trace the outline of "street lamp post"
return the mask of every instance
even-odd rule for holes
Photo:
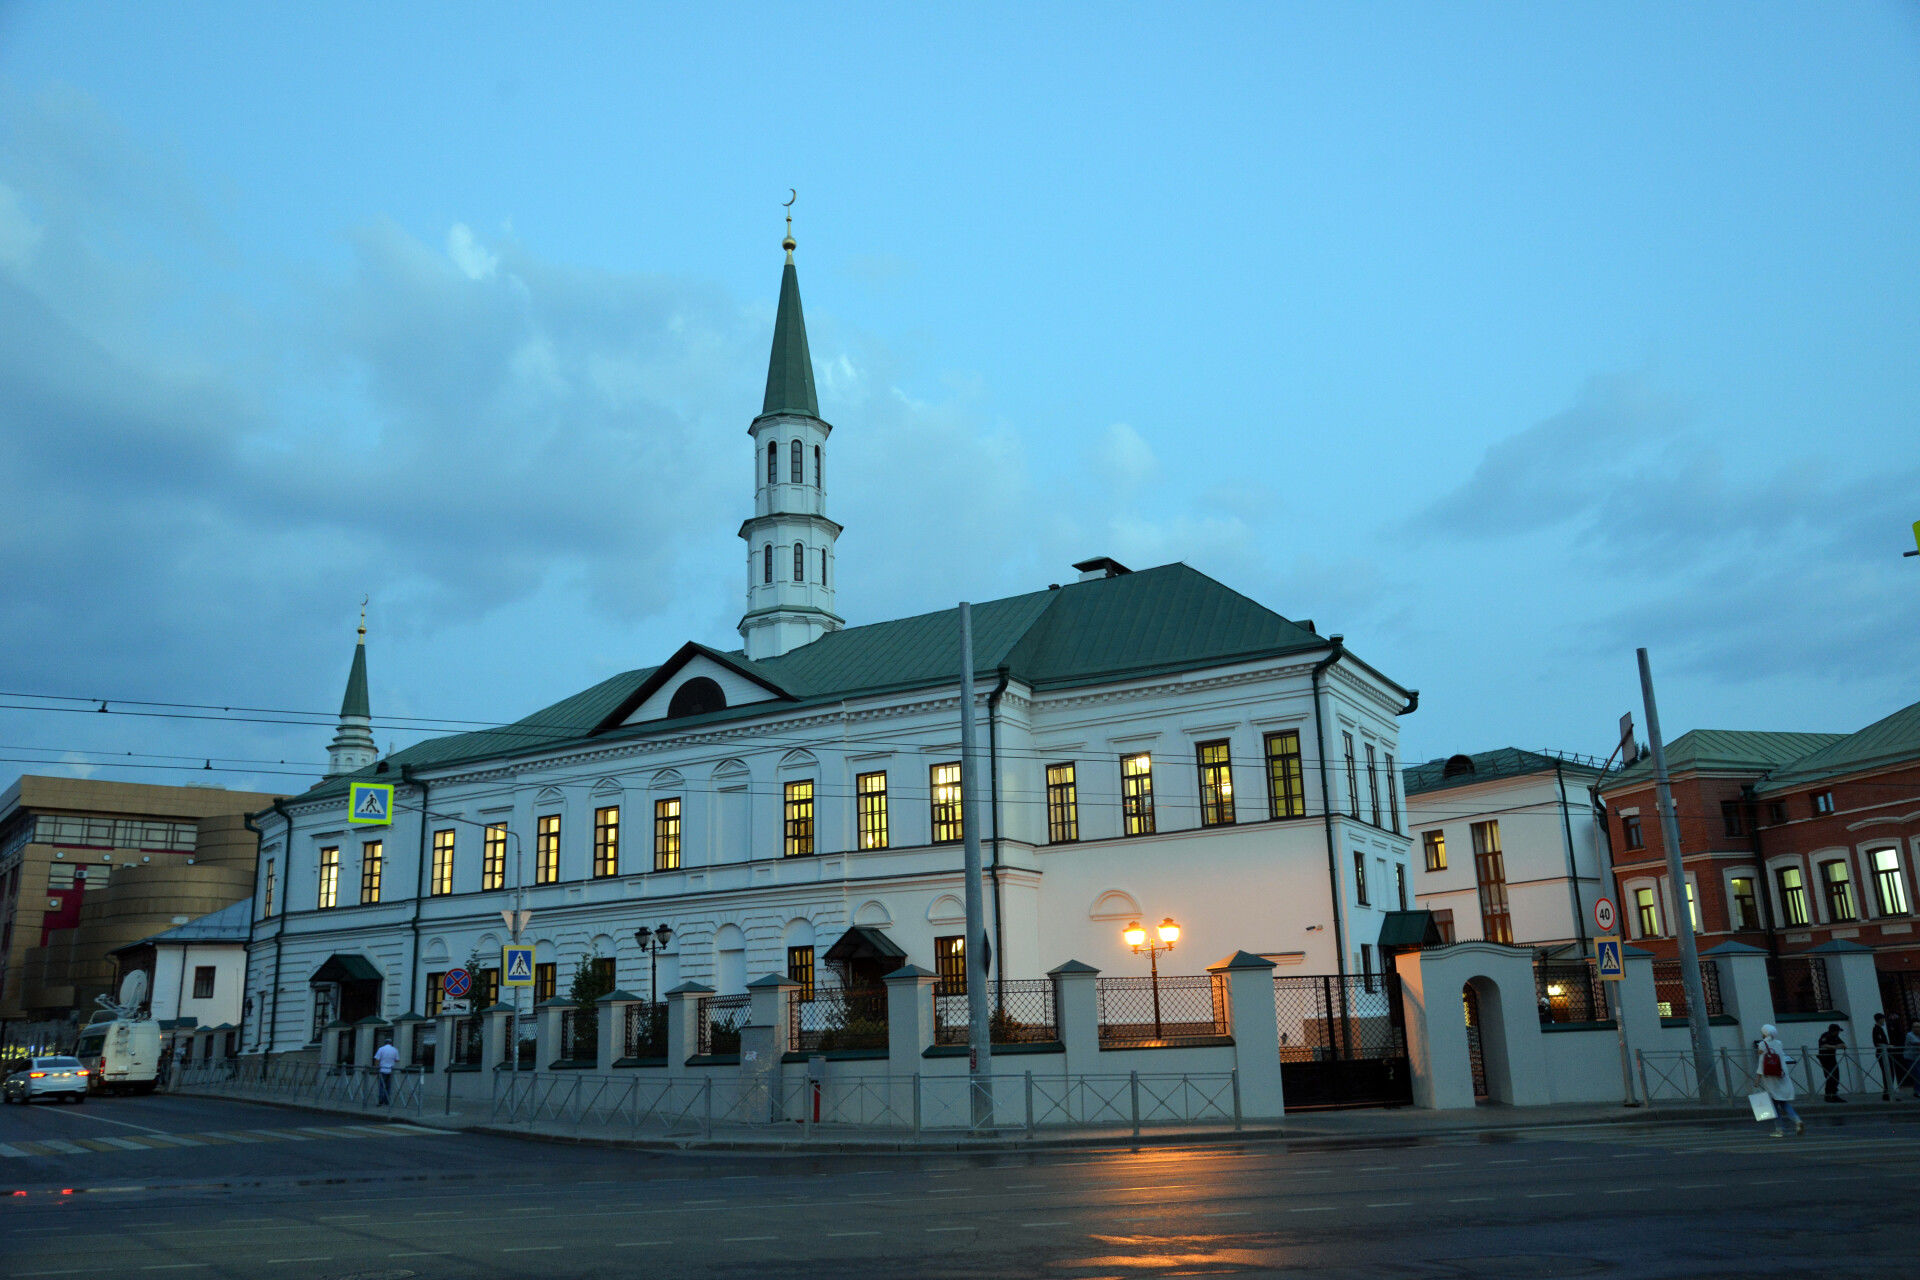
[[[657,981],[657,955],[668,946],[673,935],[672,929],[667,924],[663,923],[652,929],[642,926],[636,930],[634,937],[643,954],[649,955],[650,962],[649,1004],[658,1004]]]
[[[1179,936],[1179,926],[1168,916],[1157,927],[1158,940],[1149,940],[1146,929],[1137,921],[1131,922],[1123,932],[1124,938],[1136,955],[1144,951],[1149,955],[1155,1036],[1156,1041],[1163,1038],[1160,995],[1158,987],[1157,956],[1160,951],[1171,951]]]

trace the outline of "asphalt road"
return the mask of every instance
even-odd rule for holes
[[[1365,1145],[1273,1143],[987,1155],[788,1156],[652,1153],[433,1131],[217,1100],[160,1096],[0,1109],[0,1272],[11,1277],[262,1277],[279,1280],[519,1277],[736,1276],[1136,1277],[1210,1274],[1389,1278],[1599,1276],[1669,1277],[1912,1276],[1920,1267],[1914,1208],[1920,1197],[1920,1125],[1901,1116],[1817,1117],[1804,1138],[1773,1141],[1752,1124],[1600,1126]]]

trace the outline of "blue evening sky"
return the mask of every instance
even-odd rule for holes
[[[1326,633],[1423,695],[1402,758],[1513,745],[1607,753],[1618,714],[1638,704],[1633,647],[1652,648],[1669,737],[1692,727],[1851,730],[1914,700],[1920,559],[1901,559],[1920,511],[1920,10],[1911,5],[181,5],[0,3],[0,560],[3,692],[329,711],[339,703],[360,595],[369,594],[375,715],[509,719],[695,639],[732,648],[745,593],[744,518],[789,186],[823,415],[835,425],[828,476],[842,614],[857,624],[1045,587],[1094,554],[1142,567],[1179,559]],[[0,710],[1,774],[102,750],[214,758],[230,785],[304,786],[245,761],[322,762],[328,729]],[[191,773],[111,769],[101,776],[173,782]]]

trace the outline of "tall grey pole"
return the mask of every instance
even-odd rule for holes
[[[1687,895],[1677,820],[1670,785],[1647,648],[1638,648],[1637,656],[1657,785],[1657,801],[1678,927],[1676,931],[1687,1007],[1687,1014],[1701,1101],[1712,1101],[1718,1097],[1698,953]]]
[[[969,602],[959,603],[961,661],[960,679],[962,828],[964,849],[966,936],[963,950],[969,1014],[969,1072],[974,1126],[989,1124],[993,1113],[991,1094],[991,1014],[987,973],[987,946],[976,786],[978,774],[975,757],[974,668]]]

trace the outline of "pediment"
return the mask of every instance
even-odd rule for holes
[[[749,660],[691,643],[683,646],[595,729],[596,733],[624,726],[707,714],[711,711],[788,698],[785,691],[753,670]]]

